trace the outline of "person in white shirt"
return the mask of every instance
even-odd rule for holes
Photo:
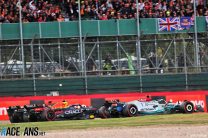
[[[37,10],[36,9],[36,7],[34,1],[33,0],[29,2],[29,8],[33,11]]]

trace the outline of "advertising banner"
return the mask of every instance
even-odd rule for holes
[[[15,106],[19,105],[20,106],[38,103],[43,103],[47,104],[50,101],[57,104],[57,106],[62,106],[58,104],[59,103],[64,100],[66,100],[69,104],[78,104],[97,107],[101,106],[104,101],[105,103],[105,100],[113,100],[117,99],[123,102],[128,102],[134,100],[139,100],[146,99],[148,94],[152,99],[152,100],[163,99],[167,101],[171,101],[175,103],[178,102],[182,102],[185,100],[191,101],[194,105],[201,105],[206,113],[207,111],[208,113],[208,92],[206,91],[188,91],[190,92],[184,91],[180,91],[182,92],[161,92],[141,93],[133,93],[111,94],[105,94],[85,95],[81,95],[51,96],[21,97],[0,97],[0,120],[8,120],[7,110],[6,109],[10,106]]]
[[[21,106],[24,105],[29,104],[29,100],[26,100],[22,101],[8,101],[0,102],[0,120],[8,120],[9,119],[7,113],[7,109],[6,111],[7,107],[12,106],[16,106],[17,104]]]

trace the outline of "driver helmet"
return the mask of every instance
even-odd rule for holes
[[[68,102],[65,100],[63,100],[62,103],[62,107],[65,108],[68,106]]]

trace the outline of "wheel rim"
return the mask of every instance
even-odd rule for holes
[[[187,111],[191,112],[193,109],[192,105],[190,104],[189,103],[186,107]]]
[[[138,110],[134,107],[131,107],[129,111],[130,111],[131,114],[135,115],[137,111]]]

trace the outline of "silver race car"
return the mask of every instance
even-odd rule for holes
[[[98,113],[99,117],[103,118],[118,117],[130,117],[140,115],[145,115],[162,114],[181,113],[192,113],[196,111],[197,112],[203,112],[203,108],[199,105],[195,106],[194,105],[192,102],[185,100],[182,102],[173,103],[171,102],[167,102],[163,99],[160,99],[158,100],[145,101],[140,100],[136,100],[128,102],[120,102],[119,100],[107,101],[105,102],[103,106],[99,108]]]

